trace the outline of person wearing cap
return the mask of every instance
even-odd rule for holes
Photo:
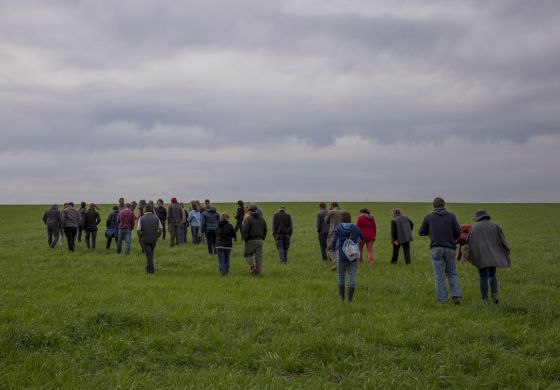
[[[436,197],[433,202],[433,211],[425,217],[420,227],[418,232],[420,236],[430,236],[430,241],[431,255],[435,281],[437,302],[441,304],[447,303],[448,297],[448,292],[446,286],[446,277],[451,291],[453,303],[457,305],[461,304],[461,296],[456,268],[455,252],[456,250],[456,240],[460,237],[461,229],[454,214],[446,210],[445,205],[445,201],[440,197]]]
[[[74,207],[74,203],[69,201],[65,206],[61,214],[61,225],[64,230],[69,251],[74,253],[75,247],[75,242],[79,226],[83,225],[82,224],[82,220],[79,212]]]
[[[263,243],[267,235],[267,227],[265,219],[260,216],[256,205],[253,204],[249,207],[248,211],[250,215],[246,218],[241,229],[244,240],[244,256],[246,261],[250,268],[251,275],[259,275],[262,271],[262,265]]]
[[[409,265],[411,262],[410,247],[410,243],[413,239],[412,231],[414,226],[412,221],[407,217],[401,214],[401,210],[397,208],[392,209],[391,231],[392,253],[391,264],[397,264],[400,247],[402,247],[406,264]]]
[[[130,252],[131,246],[131,232],[134,226],[134,222],[135,218],[130,203],[125,203],[125,208],[119,212],[117,217],[118,233],[117,248],[116,250],[117,254],[121,254],[123,239],[125,242],[125,253],[127,256]]]
[[[53,204],[49,209],[45,211],[43,217],[43,221],[47,228],[48,244],[50,248],[54,248],[59,238],[60,229],[61,223],[61,212],[60,212],[57,204]]]
[[[329,231],[329,224],[325,222],[325,218],[328,212],[325,202],[320,202],[319,207],[320,211],[318,213],[316,217],[316,228],[322,256],[323,261],[328,261],[327,248],[327,243]]]
[[[95,204],[91,203],[88,210],[84,215],[83,223],[84,229],[86,233],[86,245],[88,249],[95,250],[96,246],[96,241],[98,226],[101,220],[100,215]],[[91,239],[91,245],[90,242],[90,237]]]
[[[142,217],[139,218],[137,226],[137,233],[146,257],[146,272],[152,275],[155,271],[153,259],[156,244],[163,230],[162,224],[160,220],[153,212],[153,205],[146,205]]]
[[[275,240],[276,247],[282,264],[286,264],[287,262],[291,236],[293,231],[292,220],[290,215],[286,211],[285,206],[281,206],[278,212],[274,214],[272,222],[273,230],[273,236]]]
[[[170,243],[171,247],[175,246],[180,244],[181,228],[183,223],[184,215],[184,211],[177,202],[177,198],[173,197],[167,211],[168,224],[170,235]]]
[[[78,211],[80,215],[81,221],[82,223],[78,226],[77,241],[81,243],[82,233],[84,229],[83,223],[84,221],[84,217],[87,211],[87,205],[85,201],[80,202],[80,207]]]
[[[476,221],[471,228],[468,239],[469,249],[469,255],[468,260],[479,269],[481,299],[486,303],[488,302],[488,286],[490,286],[492,302],[498,305],[498,281],[496,275],[496,268],[507,268],[511,266],[510,249],[502,229],[496,224],[490,221],[491,217],[484,209],[476,210],[473,220]]]

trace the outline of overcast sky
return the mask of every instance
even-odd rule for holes
[[[111,203],[121,196],[131,199],[163,198],[272,201],[323,200],[428,201],[439,195],[451,202],[560,202],[560,4],[557,0],[457,1],[292,0],[164,1],[133,0],[57,1],[0,1],[0,203],[46,203],[81,200]]]

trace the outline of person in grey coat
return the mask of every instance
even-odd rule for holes
[[[54,248],[59,238],[59,234],[61,226],[61,214],[57,204],[55,204],[46,211],[43,216],[43,221],[47,228],[48,240],[48,244],[50,248]]]
[[[503,232],[499,226],[490,221],[490,217],[485,210],[480,209],[475,212],[474,219],[475,223],[471,228],[468,240],[469,248],[469,261],[479,269],[481,299],[485,302],[488,302],[488,285],[490,286],[492,302],[498,305],[498,282],[496,276],[496,268],[507,268],[511,266],[510,253],[510,249]]]
[[[393,218],[391,222],[391,238],[393,249],[391,263],[397,265],[399,250],[402,246],[405,259],[405,262],[408,266],[411,262],[410,249],[410,243],[413,239],[412,231],[413,227],[413,222],[407,217],[401,214],[401,210],[395,207],[392,211]]]
[[[153,206],[147,205],[142,216],[139,219],[137,225],[137,234],[142,244],[146,258],[146,273],[151,274],[155,273],[153,258],[156,244],[163,231],[163,227],[161,221],[154,213]]]

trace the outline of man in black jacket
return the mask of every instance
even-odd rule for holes
[[[252,205],[249,207],[250,215],[243,224],[242,229],[242,233],[245,243],[244,256],[252,274],[257,275],[261,273],[262,269],[262,264],[263,242],[266,238],[267,232],[267,226],[265,220],[261,217],[257,211],[257,205]]]
[[[278,212],[273,217],[273,235],[275,239],[276,247],[282,264],[286,264],[288,257],[288,250],[290,245],[290,241],[293,230],[292,222],[291,217],[286,211],[285,206],[281,206]]]
[[[93,203],[91,203],[88,211],[84,214],[83,221],[83,227],[86,233],[86,245],[88,249],[95,250],[96,246],[96,238],[97,234],[98,226],[101,220],[99,212],[96,211],[97,206]],[[90,236],[91,238],[91,246],[90,243]]]
[[[153,212],[153,207],[150,205],[146,205],[143,216],[138,220],[137,227],[137,233],[142,245],[147,260],[146,271],[147,273],[152,274],[155,272],[153,260],[153,257],[157,241],[163,230],[162,224],[160,220]]]
[[[456,269],[455,257],[456,241],[461,234],[461,229],[454,214],[449,212],[445,208],[445,202],[441,197],[436,197],[433,202],[434,211],[424,218],[419,230],[419,236],[425,236],[429,235],[431,242],[430,244],[432,257],[437,297],[438,303],[446,303],[448,298],[448,294],[445,281],[446,277],[448,281],[452,296],[453,302],[457,305],[461,303],[461,296]]]

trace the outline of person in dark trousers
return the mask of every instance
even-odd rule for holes
[[[86,233],[86,245],[88,249],[95,250],[96,246],[96,241],[98,226],[101,220],[100,215],[95,204],[91,203],[88,210],[84,215],[83,223],[84,229]],[[91,245],[90,242],[90,237],[91,239]]]
[[[164,206],[164,202],[162,199],[158,199],[157,204],[155,211],[156,214],[160,220],[162,224],[163,230],[162,235],[162,239],[165,240],[166,236],[166,231],[167,211],[165,207]]]
[[[451,292],[453,302],[458,306],[461,302],[461,296],[456,268],[455,252],[456,248],[456,240],[461,236],[461,229],[454,214],[447,211],[445,207],[445,201],[440,197],[436,197],[433,202],[434,211],[424,218],[419,230],[419,236],[430,236],[430,244],[437,298],[438,303],[443,304],[447,302],[448,298],[448,293],[445,280],[447,278]]]
[[[267,235],[267,228],[266,221],[262,218],[258,212],[257,206],[253,204],[248,209],[249,213],[244,222],[241,230],[244,238],[244,256],[246,261],[249,266],[252,275],[259,275],[262,271],[262,265],[263,243]]]
[[[242,226],[245,213],[245,208],[244,203],[242,200],[238,200],[237,204],[238,206],[236,212],[235,218],[236,220],[235,231],[236,233],[240,230]]]
[[[126,203],[125,208],[118,213],[117,217],[118,235],[117,248],[116,250],[117,254],[121,254],[123,239],[125,242],[125,254],[129,255],[131,248],[131,232],[134,226],[135,219],[134,214],[130,207],[132,207],[130,203]]]
[[[497,225],[490,221],[490,216],[484,209],[480,209],[475,212],[474,219],[475,223],[471,228],[468,239],[469,251],[468,261],[478,268],[479,273],[481,298],[484,303],[488,303],[488,286],[490,288],[492,303],[499,304],[498,293],[498,281],[496,275],[496,268],[507,268],[511,266],[510,249],[502,229]]]
[[[143,216],[138,220],[137,229],[137,233],[143,247],[146,258],[146,272],[152,275],[155,271],[153,258],[156,244],[163,230],[162,224],[158,217],[153,212],[153,207],[150,205],[146,205]]]
[[[181,228],[183,221],[183,210],[177,202],[177,198],[173,197],[167,211],[168,224],[170,235],[170,243],[171,247],[181,244],[180,243]]]
[[[395,207],[392,211],[391,231],[392,255],[391,264],[397,264],[399,251],[402,246],[406,265],[411,264],[410,243],[413,239],[412,231],[414,226],[412,221],[407,217],[401,214],[401,210]]]
[[[328,212],[325,202],[320,202],[319,207],[320,211],[318,213],[316,217],[316,228],[322,256],[323,261],[328,261],[327,248],[327,239],[329,232],[329,224],[325,222],[325,218]]]
[[[234,227],[229,222],[229,215],[222,212],[216,233],[216,246],[218,257],[218,261],[219,271],[222,276],[226,276],[229,272],[230,266],[230,255],[234,241],[236,237],[236,233]]]
[[[208,209],[202,213],[201,228],[201,232],[205,235],[207,243],[208,251],[211,254],[217,254],[216,245],[216,232],[220,218],[215,208],[208,204]]]
[[[273,234],[275,241],[276,247],[282,264],[286,264],[288,259],[288,251],[289,249],[291,236],[293,232],[293,228],[291,216],[286,212],[285,206],[281,206],[278,212],[274,214],[272,223],[273,227]]]
[[[111,243],[114,237],[116,243],[117,242],[118,232],[118,225],[117,221],[119,210],[119,206],[114,205],[112,211],[108,216],[106,222],[106,229],[105,233],[106,241],[106,249],[110,249]]]
[[[188,229],[189,225],[188,218],[188,211],[185,206],[186,205],[182,202],[181,201],[180,206],[183,210],[183,219],[181,227],[181,236],[180,240],[182,244],[187,244],[188,242]]]
[[[78,211],[79,212],[82,223],[78,226],[77,241],[80,242],[81,242],[82,234],[84,227],[83,225],[84,217],[87,211],[87,206],[86,202],[82,201],[80,205],[80,207]]]
[[[54,248],[59,238],[60,229],[61,225],[61,213],[59,209],[57,204],[53,204],[44,214],[43,217],[43,221],[47,228],[48,244],[50,248]]]
[[[335,228],[341,223],[342,215],[342,211],[339,206],[338,202],[331,202],[330,210],[327,213],[325,217],[325,223],[329,224],[329,232],[327,238],[327,250],[328,256],[331,261],[331,271],[337,271],[337,259],[336,252],[335,248],[331,247],[332,238],[332,234]]]
[[[75,242],[78,231],[79,226],[81,226],[82,222],[80,214],[74,207],[74,203],[69,201],[66,205],[61,214],[61,226],[63,227],[69,251],[74,253],[75,247]]]
[[[348,300],[350,303],[353,299],[355,288],[355,280],[358,267],[359,249],[359,241],[363,239],[362,233],[358,227],[351,223],[351,217],[350,213],[343,211],[341,214],[341,221],[337,226],[332,233],[332,238],[329,245],[335,249],[337,264],[339,297],[344,301],[345,299],[345,283],[346,273],[348,273]],[[344,250],[344,246],[347,239],[351,240],[356,247],[357,252],[354,259],[348,257]]]

